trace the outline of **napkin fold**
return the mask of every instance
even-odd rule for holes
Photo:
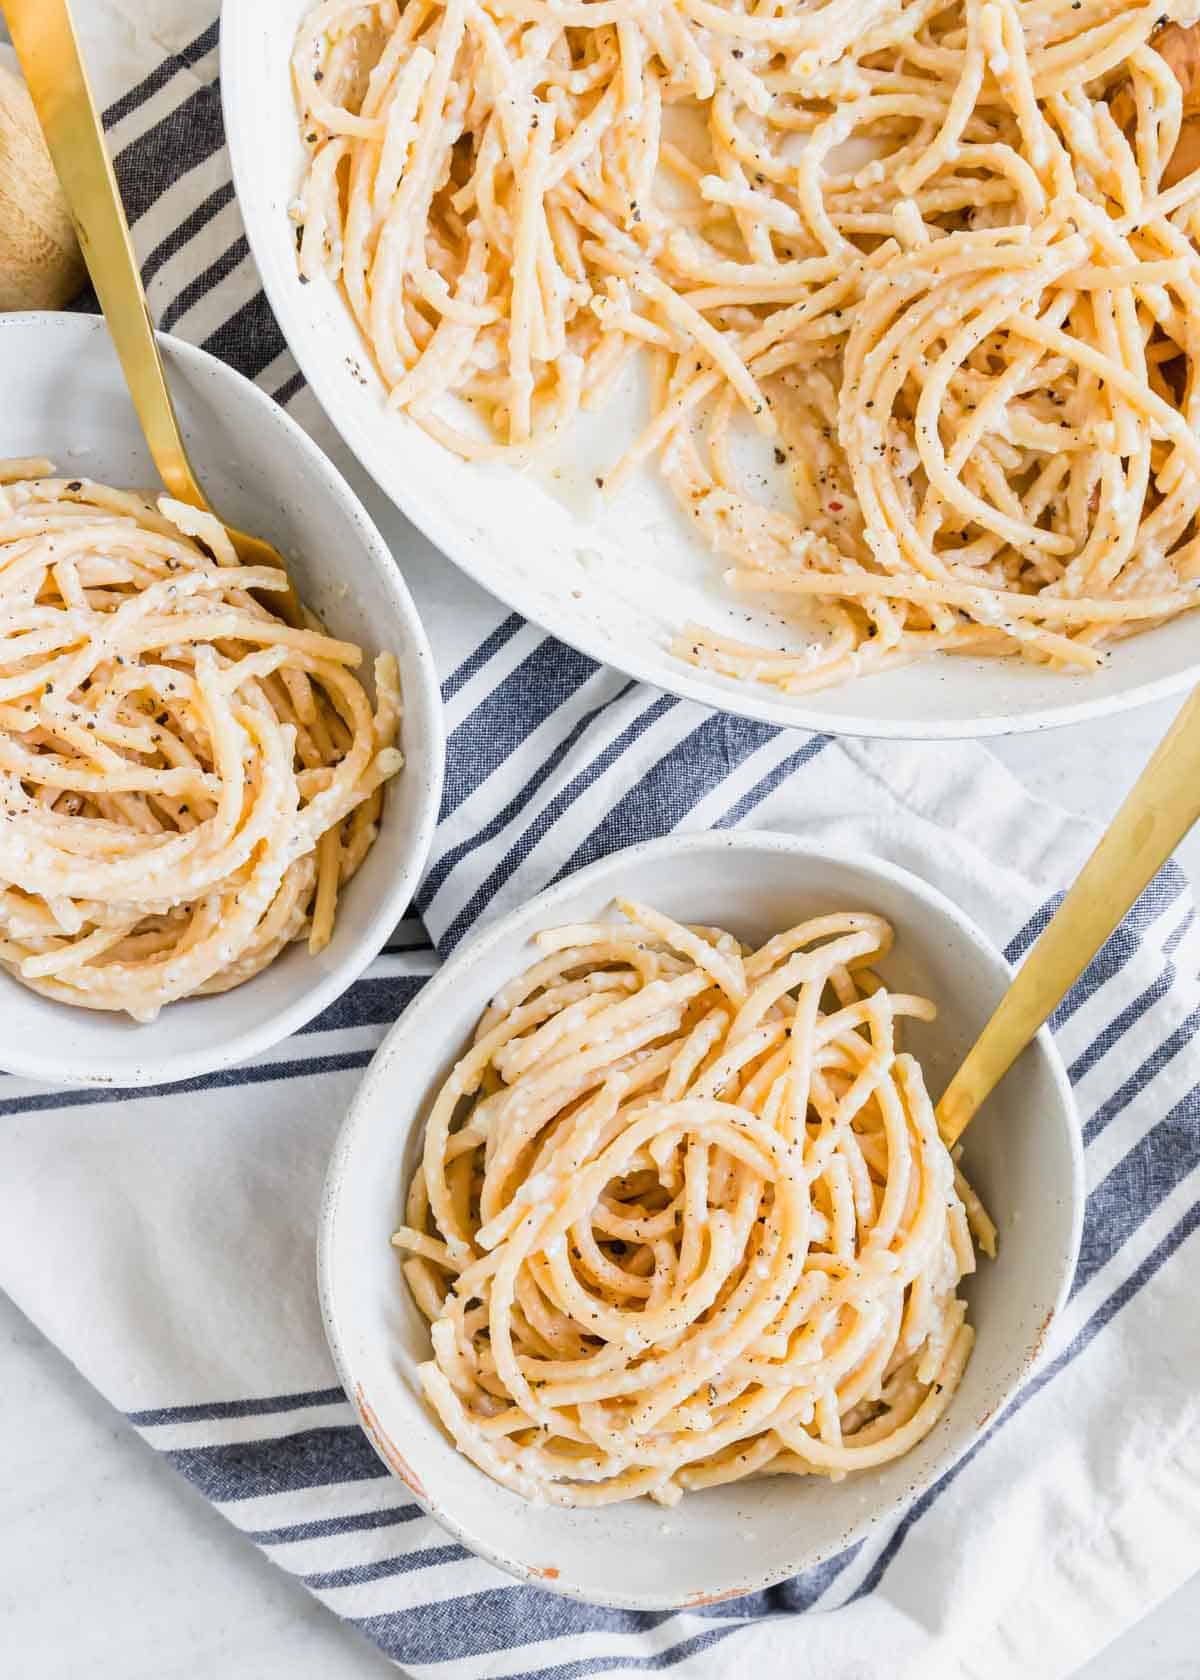
[[[962,1462],[889,1530],[776,1589],[695,1612],[643,1614],[586,1607],[514,1582],[454,1544],[385,1472],[356,1425],[325,1348],[315,1300],[314,1237],[320,1184],[335,1131],[377,1042],[440,960],[484,921],[600,854],[661,833],[738,825],[783,829],[904,864],[948,893],[1018,960],[1028,950],[1095,837],[1086,824],[1031,799],[981,747],[840,742],[718,714],[638,685],[545,636],[456,574],[370,485],[333,435],[289,355],[260,290],[234,202],[219,116],[216,8],[177,0],[76,0],[154,313],[163,325],[226,358],[286,404],[350,476],[393,548],[428,627],[443,676],[449,736],[445,802],[430,864],[411,913],[363,979],[301,1034],[241,1067],[165,1090],[63,1090],[0,1075],[0,1284],[156,1448],[257,1545],[413,1674],[457,1680],[577,1680],[593,1675],[819,1674],[826,1680],[910,1674],[1055,1680],[1200,1567],[1200,1317],[1194,1310],[1200,1212],[1200,935],[1183,871],[1168,864],[1053,1019],[1085,1127],[1089,1198],[1080,1271],[1041,1370]]]

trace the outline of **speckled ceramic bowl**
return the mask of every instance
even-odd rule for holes
[[[370,657],[383,648],[396,652],[406,705],[401,739],[407,766],[388,790],[379,838],[339,904],[334,937],[320,956],[295,945],[250,982],[228,993],[175,1003],[149,1026],[112,1014],[76,1009],[47,1000],[0,972],[0,1068],[39,1079],[132,1086],[177,1081],[242,1061],[300,1028],[345,990],[379,951],[410,899],[429,849],[440,797],[444,744],[441,704],[431,651],[408,590],[385,543],[345,481],[306,434],[253,384],[207,353],[165,335],[161,340],[182,429],[201,481],[224,517],[274,542],[288,559],[302,596],[337,636],[356,641]],[[119,486],[151,486],[157,483],[106,328],[100,317],[28,312],[0,317],[0,360],[5,370],[4,402],[0,406],[0,457],[48,455],[61,468]]]
[[[328,1174],[319,1239],[321,1306],[339,1372],[382,1459],[437,1519],[474,1551],[519,1577],[586,1601],[645,1610],[700,1605],[754,1591],[819,1564],[891,1517],[952,1465],[1031,1372],[1068,1287],[1078,1247],[1084,1197],[1081,1141],[1067,1077],[1045,1030],[1000,1085],[967,1134],[964,1165],[1000,1227],[999,1256],[981,1266],[966,1288],[978,1343],[948,1415],[911,1454],[879,1470],[841,1481],[783,1476],[692,1493],[669,1512],[645,1500],[579,1512],[531,1505],[487,1478],[453,1448],[420,1397],[415,1367],[429,1356],[428,1327],[410,1299],[389,1236],[401,1218],[405,1188],[418,1155],[427,1106],[497,988],[532,961],[531,935],[544,928],[605,915],[617,891],[652,904],[681,920],[722,925],[755,942],[823,910],[858,908],[884,913],[896,926],[896,945],[880,969],[893,986],[931,996],[941,1008],[937,1023],[906,1025],[906,1044],[921,1058],[931,1091],[938,1095],[1006,987],[1011,973],[999,951],[947,899],[913,875],[869,856],[845,857],[776,833],[723,833],[673,837],[626,850],[579,872],[481,933],[430,981],[378,1051],[339,1137]]]
[[[221,84],[225,127],[239,206],[264,289],[288,343],[332,423],[379,485],[446,556],[508,605],[591,657],[686,698],[780,725],[879,738],[957,738],[1037,730],[1110,714],[1186,690],[1200,675],[1200,643],[1193,614],[1117,643],[1101,669],[1085,678],[1016,659],[929,658],[819,691],[791,694],[693,667],[669,651],[672,638],[689,619],[760,646],[804,649],[808,639],[778,609],[778,598],[733,592],[722,580],[724,566],[681,514],[653,462],[636,472],[610,500],[594,487],[643,427],[649,406],[644,367],[627,371],[598,409],[571,426],[560,444],[522,471],[502,461],[467,463],[443,448],[407,415],[385,408],[385,394],[344,296],[326,277],[301,284],[288,208],[301,186],[306,156],[293,96],[290,61],[298,26],[314,7],[310,0],[224,0],[221,19]]]

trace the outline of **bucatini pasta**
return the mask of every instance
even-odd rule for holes
[[[992,1255],[996,1230],[941,1140],[918,1063],[898,1047],[902,1018],[933,1019],[927,999],[888,992],[870,966],[891,948],[892,928],[877,915],[824,914],[749,950],[721,929],[679,925],[645,905],[619,901],[625,920],[563,927],[538,936],[542,957],[498,994],[430,1110],[397,1245],[415,1301],[431,1323],[433,1358],[419,1368],[426,1396],[460,1450],[488,1474],[531,1499],[590,1506],[645,1495],[670,1505],[688,1490],[777,1471],[839,1476],[896,1458],[928,1434],[951,1403],[974,1337],[957,1285],[975,1266],[973,1239]]]
[[[523,456],[602,400],[632,354],[650,358],[651,417],[602,480],[609,492],[654,455],[693,526],[728,565],[732,587],[805,612],[807,646],[753,646],[695,624],[682,628],[674,651],[694,663],[796,692],[902,663],[928,650],[1020,656],[1067,671],[1095,670],[1112,640],[1170,618],[1200,601],[1200,386],[1195,377],[1200,311],[1200,136],[1192,129],[1197,61],[1194,0],[838,0],[767,7],[715,0],[320,0],[300,30],[292,66],[310,164],[295,207],[301,276],[337,275],[396,406],[465,457]],[[756,430],[776,487],[732,437]]]
[[[374,710],[354,673],[362,651],[325,634],[315,621],[293,630],[251,594],[286,588],[281,571],[241,566],[219,521],[182,504],[54,475],[50,461],[0,462],[0,965],[22,983],[56,1000],[151,1021],[164,1004],[192,994],[223,991],[253,976],[302,935],[317,952],[330,938],[339,886],[357,869],[375,837],[384,782],[400,769],[398,670],[391,654],[376,660]]]

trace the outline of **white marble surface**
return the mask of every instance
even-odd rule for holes
[[[150,1450],[59,1353],[0,1295],[0,1633],[0,1673],[21,1680],[72,1680],[83,1671],[100,1680],[213,1680],[252,1675],[255,1680],[369,1680],[394,1669],[382,1656],[269,1563]],[[1174,713],[1168,704],[1108,722],[1047,736],[1001,742],[996,750],[1031,791],[1101,820],[1110,815]],[[1196,1680],[1199,1675],[1200,1576],[1080,1671],[1079,1680]],[[1181,848],[1181,860],[1200,881],[1199,833]]]

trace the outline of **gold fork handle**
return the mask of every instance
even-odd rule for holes
[[[1200,687],[1181,710],[948,1087],[937,1107],[939,1128],[947,1144],[954,1143],[983,1101],[1057,1006],[1200,815]]]
[[[70,207],[90,276],[111,332],[151,455],[169,493],[177,499],[205,509],[208,505],[190,469],[166,380],[119,191],[84,67],[67,0],[4,0],[4,10],[12,39],[52,159]]]

